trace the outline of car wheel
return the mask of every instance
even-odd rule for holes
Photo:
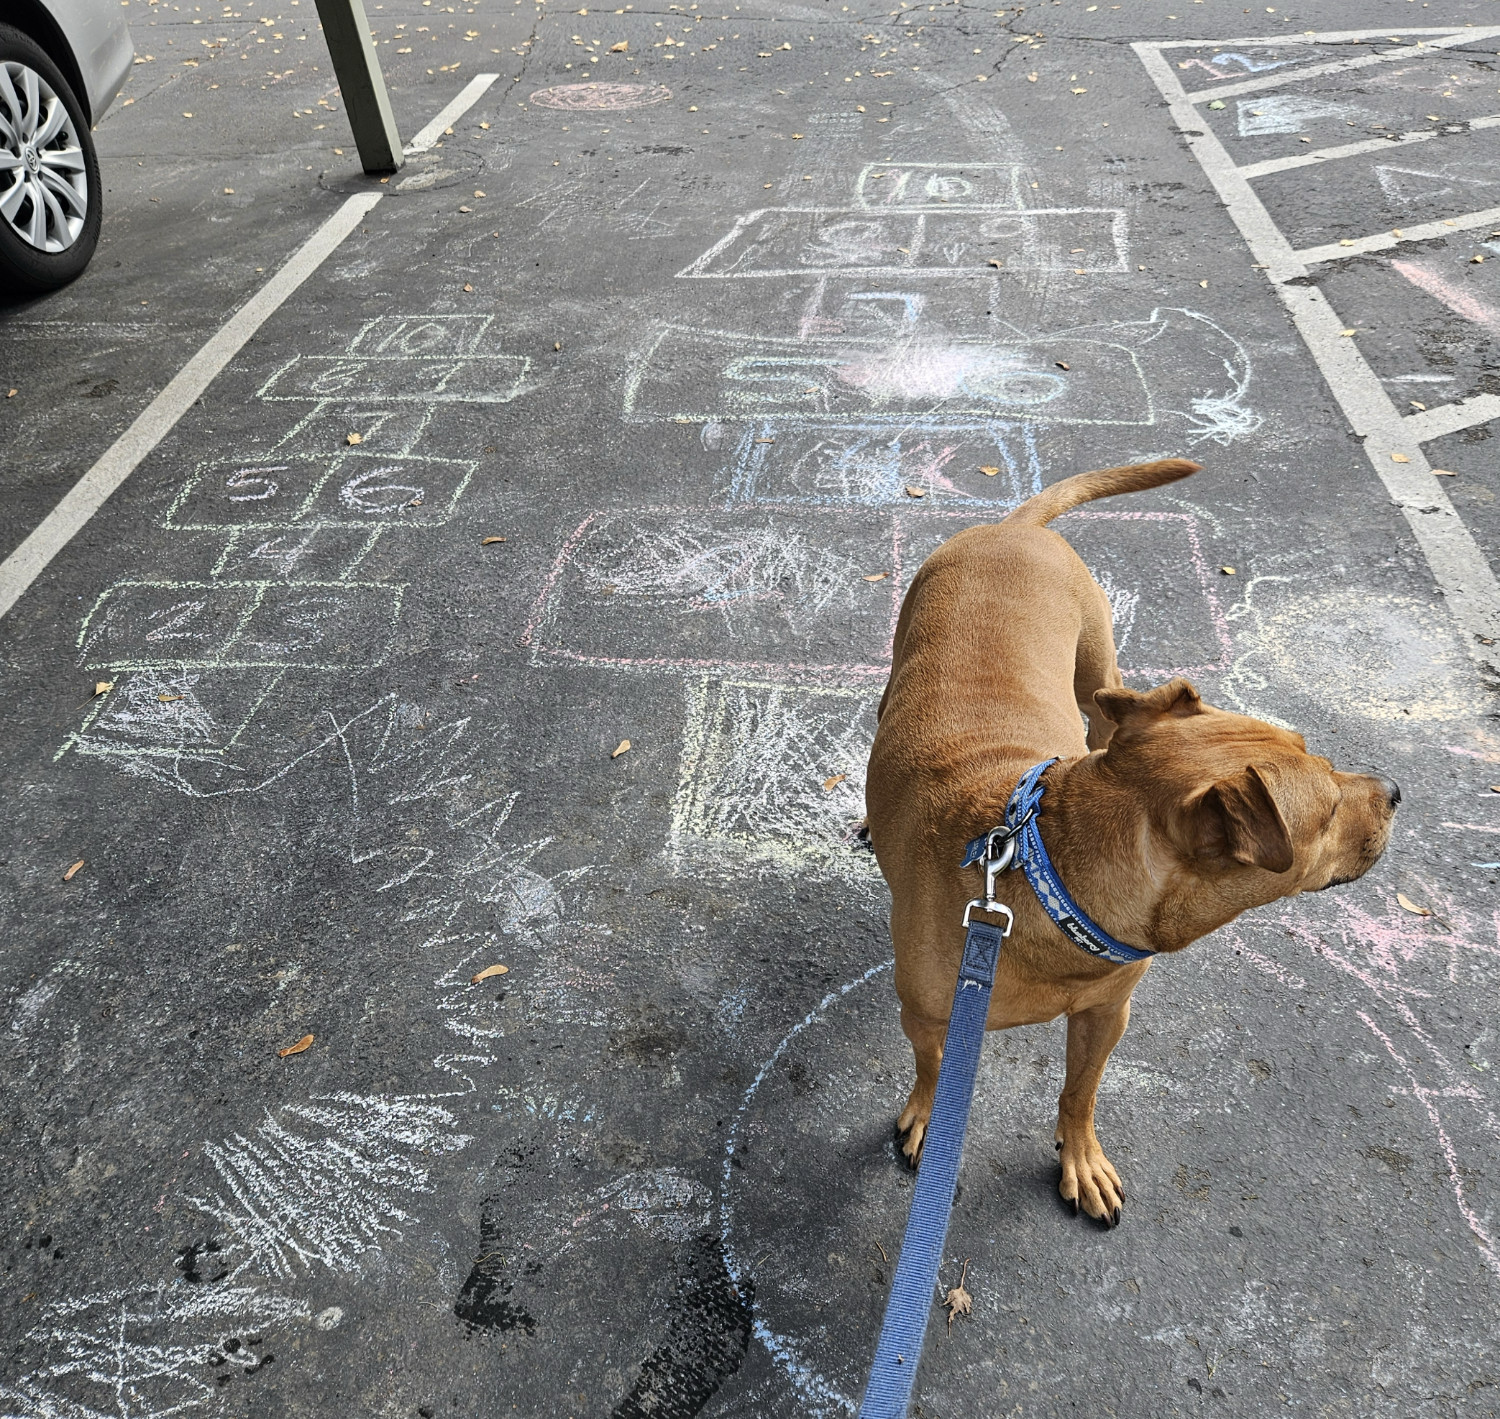
[[[101,187],[96,153],[82,107],[55,64],[27,35],[0,23],[0,289],[31,295],[61,287],[81,274],[95,251],[101,223]]]

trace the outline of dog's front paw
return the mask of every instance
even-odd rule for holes
[[[1092,1128],[1066,1133],[1060,1126],[1055,1136],[1062,1172],[1058,1190],[1064,1201],[1071,1204],[1075,1215],[1080,1209],[1109,1228],[1118,1225],[1122,1212],[1124,1196],[1119,1176],[1100,1146]]]
[[[896,1122],[894,1133],[899,1158],[913,1171],[918,1171],[921,1151],[932,1108],[932,1100],[920,1101],[914,1095]]]

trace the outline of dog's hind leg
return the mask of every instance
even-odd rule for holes
[[[1106,748],[1116,726],[1099,712],[1094,700],[1096,690],[1120,688],[1123,684],[1118,665],[1112,629],[1112,613],[1106,594],[1091,580],[1075,655],[1074,690],[1076,703],[1088,722],[1087,746],[1090,752]]]
[[[898,1119],[895,1131],[901,1156],[910,1168],[917,1169],[925,1133],[932,1112],[948,1022],[925,1019],[903,1005],[901,1013],[902,1028],[913,1047],[916,1066],[916,1079],[907,1103]]]

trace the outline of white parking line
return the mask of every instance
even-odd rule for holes
[[[1482,394],[1404,417],[1404,425],[1415,442],[1425,442],[1454,433],[1500,416],[1500,396]]]
[[[1500,224],[1500,206],[1445,219],[1295,251],[1294,257],[1305,266],[1391,248],[1407,243],[1449,236],[1461,231]]]
[[[1345,157],[1418,143],[1440,137],[1461,136],[1466,132],[1500,126],[1500,115],[1490,115],[1467,121],[1466,127],[1458,134],[1451,135],[1437,129],[1416,130],[1394,137],[1376,138],[1248,164],[1239,168],[1240,173],[1247,178],[1254,178]]]
[[[43,570],[186,413],[228,363],[265,322],[328,257],[381,200],[382,193],[351,196],[199,350],[0,566],[0,617],[4,616]]]
[[[1407,521],[1455,620],[1465,632],[1465,649],[1490,677],[1500,676],[1500,653],[1490,648],[1500,641],[1500,588],[1491,566],[1435,477],[1420,445],[1422,429],[1446,426],[1467,413],[1483,418],[1484,410],[1470,400],[1468,409],[1437,410],[1431,423],[1416,426],[1403,417],[1353,339],[1343,336],[1343,322],[1320,290],[1304,282],[1309,272],[1303,254],[1295,251],[1195,105],[1206,94],[1188,95],[1160,43],[1136,42],[1133,47],[1166,101],[1173,119],[1295,323],[1379,478]],[[1476,27],[1451,36],[1445,47],[1500,33],[1500,29]],[[1284,86],[1329,69],[1315,66],[1286,73],[1276,84]],[[1437,222],[1438,234],[1457,229]],[[1334,253],[1351,254],[1351,248],[1334,246]]]
[[[500,76],[494,73],[483,73],[475,76],[455,98],[412,138],[403,151],[408,156],[431,149],[444,134],[445,130],[466,112],[491,86]]]
[[[0,618],[4,617],[52,560],[177,423],[253,335],[341,243],[381,200],[383,192],[351,196],[236,313],[197,351],[169,383],[0,566]],[[416,135],[404,150],[407,155],[431,149],[452,123],[470,108],[500,76],[492,73],[478,75]]]

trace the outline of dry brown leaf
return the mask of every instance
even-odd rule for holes
[[[1221,575],[1232,576],[1237,574],[1236,568],[1226,565],[1220,568]]]
[[[1500,794],[1500,785],[1491,785],[1489,787],[1491,792],[1495,793]]]
[[[85,864],[85,860],[79,859],[69,866],[65,871],[63,875],[63,881],[69,881],[82,869]]]
[[[628,41],[622,41],[611,46],[608,53],[624,53],[628,52]]]
[[[464,293],[472,293],[473,289],[472,285],[466,283],[463,288]],[[468,207],[461,207],[458,209],[462,212],[466,212],[470,210]]]
[[[907,485],[904,490],[907,496],[915,499],[919,499],[926,496],[926,490]]]
[[[848,778],[846,773],[840,773],[823,780],[822,787],[824,791],[830,791],[839,784],[843,782]]]
[[[278,1051],[278,1057],[283,1058],[299,1054],[308,1050],[314,1042],[314,1035],[309,1033],[292,1045]]]
[[[363,435],[357,432],[351,432],[346,435],[346,444],[351,445],[360,445],[363,441]]]
[[[1003,261],[999,259],[989,259],[987,263],[989,266],[1003,269]]]
[[[948,1325],[950,1333],[955,1316],[972,1314],[972,1297],[963,1284],[966,1277],[968,1258],[963,1264],[959,1284],[946,1293],[944,1304],[948,1311]]]
[[[482,539],[481,546],[486,546],[494,544],[506,542],[506,537],[502,536],[490,536]]]
[[[612,759],[617,758],[623,754],[630,751],[632,747],[631,741],[624,738],[612,752],[610,756]]]
[[[979,471],[986,476],[997,476],[1000,472],[999,466],[980,466]]]
[[[509,967],[503,964],[492,964],[471,977],[471,984],[477,984],[492,977],[509,973]]]
[[[864,575],[863,580],[874,583],[881,581],[889,577],[890,573],[886,570],[881,572]]]
[[[1430,909],[1414,902],[1403,894],[1398,892],[1397,899],[1399,905],[1406,910],[1414,914],[1425,917],[1433,915]]]
[[[1455,472],[1450,470],[1438,469],[1432,469],[1433,476],[1444,477],[1455,477],[1459,475]]]
[[[184,696],[167,694],[163,693],[158,695],[158,702],[165,703],[177,702],[185,698]]]
[[[114,688],[114,682],[108,681],[101,681],[95,683],[94,692],[94,696],[106,694]]]
[[[1398,463],[1409,463],[1410,459],[1407,455],[1396,453],[1390,455],[1391,461]]]

